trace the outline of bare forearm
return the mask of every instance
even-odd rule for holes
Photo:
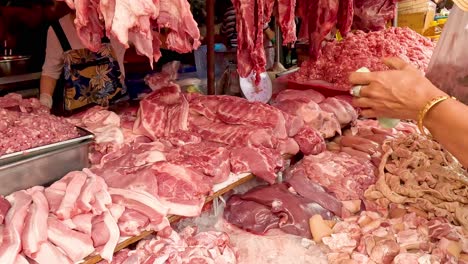
[[[431,109],[424,120],[425,127],[428,128],[435,140],[441,143],[443,147],[453,154],[465,167],[468,167],[468,106],[453,99],[449,99],[438,104]]]
[[[40,81],[40,93],[43,93],[48,94],[52,96],[54,92],[57,81],[57,80],[53,78],[48,76],[42,75]]]

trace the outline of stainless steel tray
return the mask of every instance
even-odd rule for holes
[[[79,170],[89,166],[88,155],[89,145],[93,140],[87,140],[54,150],[11,163],[4,165],[0,165],[0,195],[7,195],[16,191],[29,188],[38,185],[47,185],[61,178],[70,171]]]
[[[77,128],[80,135],[79,137],[60,142],[50,144],[29,149],[17,152],[6,154],[0,157],[0,166],[5,165],[22,160],[26,159],[49,152],[76,144],[77,144],[94,140],[94,135],[90,132],[82,128],[78,127]]]

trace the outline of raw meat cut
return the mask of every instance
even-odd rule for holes
[[[93,226],[93,231],[97,231],[101,236],[101,238],[105,237],[106,238],[101,245],[96,248],[102,258],[109,261],[112,261],[114,250],[116,246],[119,241],[120,235],[120,231],[116,221],[110,213],[111,212],[104,212],[102,219],[102,226]]]
[[[257,102],[249,102],[245,100],[234,102],[223,101],[222,99],[218,101],[219,107],[217,113],[217,117],[222,121],[229,124],[237,124],[259,126],[272,129],[273,134],[276,138],[283,139],[287,137],[284,115],[275,108],[268,105]]]
[[[341,0],[339,3],[338,15],[338,19],[337,24],[336,26],[342,36],[346,36],[350,31],[353,23],[354,9],[354,0]]]
[[[202,116],[198,116],[190,115],[189,121],[190,125],[190,130],[200,135],[203,140],[215,142],[232,146],[263,146],[269,148],[275,148],[277,145],[277,139],[272,134],[272,130],[256,126],[238,125],[231,125],[221,122],[213,122]]]
[[[326,219],[330,219],[332,214],[317,204],[303,197],[297,195],[289,191],[287,186],[281,183],[268,186],[260,186],[254,188],[242,195],[234,195],[228,200],[224,216],[228,222],[246,230],[259,234],[263,234],[271,228],[278,228],[287,233],[310,238],[309,219],[316,214],[320,214]],[[270,210],[269,214],[266,209]]]
[[[386,142],[382,148],[385,152],[380,163],[377,182],[366,190],[365,197],[383,211],[387,210],[391,203],[401,204],[406,206],[415,208],[423,213],[430,219],[437,217],[444,217],[455,224],[468,228],[467,213],[468,215],[468,198],[462,194],[466,191],[467,173],[460,163],[438,143],[419,134],[402,135],[395,140]]]
[[[311,89],[307,90],[292,90],[288,89],[282,91],[276,96],[274,101],[277,102],[288,101],[288,100],[304,102],[305,103],[312,101],[318,104],[322,102],[325,98],[322,94],[316,91]]]
[[[24,221],[27,215],[29,207],[32,201],[31,197],[26,191],[22,190],[14,193],[5,198],[11,203],[11,207],[6,216],[5,221],[5,225],[0,227],[0,231],[2,231],[2,243],[0,246],[0,263],[14,263],[15,260],[18,254],[21,250],[21,236],[23,232],[24,226]]]
[[[279,22],[281,29],[283,38],[282,41],[283,45],[293,43],[296,41],[296,29],[295,18],[296,0],[279,0],[278,3]]]
[[[7,213],[10,208],[11,207],[9,202],[2,196],[0,196],[0,225],[3,224],[5,217]]]
[[[47,221],[49,211],[48,202],[43,192],[43,188],[39,188],[37,189],[33,189],[29,192],[32,198],[32,204],[29,209],[28,215],[26,217],[24,224],[24,228],[21,239],[22,241],[22,247],[23,253],[29,257],[35,256],[33,255],[40,250],[42,244],[48,241],[47,228],[48,230]]]
[[[328,42],[322,50],[322,55],[317,61],[311,60],[305,61],[301,66],[300,70],[290,75],[289,79],[298,82],[305,82],[313,80],[321,80],[332,84],[337,89],[348,91],[351,87],[348,81],[348,75],[362,67],[366,67],[372,71],[380,71],[389,69],[382,63],[382,58],[389,57],[400,57],[417,68],[422,71],[426,71],[435,45],[428,39],[407,28],[396,28],[392,27],[381,31],[366,33],[359,31],[350,34],[341,41]]]
[[[308,127],[304,127],[301,131],[294,136],[294,140],[298,143],[300,150],[304,155],[311,155],[318,154],[324,151],[326,148],[325,142],[323,138],[319,133],[318,131],[313,128]]]
[[[142,230],[149,224],[149,218],[145,215],[134,210],[128,209],[125,210],[125,211],[119,219],[118,226],[119,226],[120,234],[123,236],[134,236],[139,235]]]
[[[106,171],[114,171],[124,169],[137,168],[149,165],[159,161],[163,161],[167,159],[165,153],[168,149],[168,145],[159,141],[155,141],[150,143],[143,143],[125,144],[122,148],[104,155],[101,159],[100,163],[92,168],[94,172],[99,174],[105,178],[104,175],[107,175]]]
[[[166,43],[168,48],[179,53],[186,53],[196,49],[200,46],[200,40],[199,42],[200,34],[197,25],[190,11],[190,5],[188,1],[184,0],[159,0],[160,8],[160,13],[157,19],[157,23],[160,28],[166,28],[170,30],[166,38]]]
[[[138,116],[133,129],[134,133],[147,136],[153,140],[156,140],[161,137],[168,136],[172,133],[181,130],[188,130],[188,115],[189,105],[183,94],[180,92],[180,88],[174,85],[172,86],[164,87],[152,93],[140,102],[140,108],[138,112]]]
[[[41,112],[45,113],[49,112],[48,108],[43,106],[37,98],[33,98],[23,99],[21,95],[16,93],[10,93],[0,98],[0,108],[4,108],[8,110],[21,112],[26,113],[41,113]]]
[[[204,203],[205,196],[211,191],[212,186],[211,177],[207,177],[193,169],[167,162],[157,162],[147,168],[132,171],[126,174],[110,174],[104,176],[109,186],[116,188],[120,188],[137,191],[142,191],[158,200],[160,207],[160,211],[165,209],[170,214],[189,216],[193,216],[199,214]]]
[[[234,173],[244,173],[249,172],[271,184],[275,182],[277,176],[276,173],[278,169],[283,167],[283,159],[280,154],[270,149],[262,147],[253,148],[251,147],[242,147],[240,148],[235,148],[231,149],[230,157],[231,163],[231,171]]]
[[[170,209],[167,213],[186,216],[195,216],[200,214],[203,204],[204,206],[205,197],[210,191],[211,193],[212,184],[206,177],[194,170],[166,162],[157,163],[150,168],[154,171],[158,181],[158,197],[163,205]]]
[[[322,239],[323,243],[330,249],[328,256],[329,263],[345,263],[349,262],[356,263],[406,263],[410,264],[423,263],[457,263],[468,250],[464,245],[467,240],[466,234],[461,227],[456,227],[441,219],[429,221],[424,217],[401,207],[392,207],[389,217],[385,217],[375,212],[364,211],[359,215],[346,218],[334,225],[332,235]],[[442,228],[447,232],[438,237],[431,232],[433,228]]]
[[[286,176],[286,184],[293,188],[294,192],[303,197],[318,204],[324,208],[330,211],[334,214],[340,217],[342,216],[342,205],[340,201],[336,199],[333,195],[329,194],[324,188],[317,183],[309,179],[306,174],[300,173],[295,173],[290,176]]]
[[[79,210],[76,206],[77,201],[80,194],[83,186],[87,180],[87,176],[84,172],[74,171],[69,173],[66,177],[71,178],[65,190],[65,192],[59,207],[55,212],[60,220],[64,220],[69,219],[79,212],[76,211]]]
[[[99,19],[98,6],[98,1],[86,0],[75,0],[74,7],[69,7],[76,10],[75,27],[77,31],[78,36],[85,47],[94,52],[97,52],[101,46],[101,41],[104,36],[105,30]]]
[[[341,126],[345,126],[356,121],[358,115],[355,109],[347,102],[333,97],[329,97],[319,104],[320,108],[325,111],[334,114]]]
[[[296,17],[297,15],[300,19],[301,23],[300,24],[300,29],[299,33],[298,38],[300,41],[307,42],[309,39],[309,32],[308,28],[309,26],[308,20],[309,21],[308,13],[310,9],[309,8],[310,1],[306,0],[297,0]]]
[[[79,261],[93,252],[94,252],[93,244],[90,236],[80,232],[74,231],[55,218],[49,217],[47,222],[48,226],[47,231],[49,240],[56,245],[65,252],[68,257],[74,262]]]
[[[188,144],[172,150],[167,155],[167,161],[180,165],[189,167],[214,178],[212,183],[219,183],[225,181],[229,175],[231,170],[229,160],[229,151],[224,145],[208,142],[202,142],[194,144]]]
[[[265,72],[266,59],[263,41],[264,37],[263,29],[264,23],[263,19],[265,10],[265,0],[252,1],[246,0],[234,0],[233,5],[236,11],[236,28],[238,36],[237,62],[238,68],[238,72],[240,77],[246,78],[252,75],[255,76],[255,81],[260,82],[260,73]]]
[[[285,119],[281,111],[269,105],[257,102],[250,102],[242,98],[230,96],[201,96],[190,101],[190,109],[212,120],[216,118],[228,124],[257,126],[272,129],[275,137],[283,139],[287,137],[285,123]]]
[[[124,263],[140,264],[147,263],[220,263],[233,264],[237,263],[235,249],[229,244],[229,238],[226,233],[213,231],[197,233],[195,228],[188,227],[183,230],[179,234],[169,228],[163,232],[158,233],[157,237],[140,241],[134,250],[118,253],[111,264]]]
[[[98,1],[86,0],[78,0],[74,1],[68,0],[66,2],[71,9],[76,9],[76,16],[75,23],[78,35],[85,47],[93,51],[97,52],[101,45],[101,40],[105,35],[108,37],[114,37],[123,45],[128,48],[131,41],[138,53],[148,57],[151,65],[161,57],[160,49],[161,43],[159,31],[164,29],[166,32],[164,39],[166,46],[170,49],[180,53],[186,53],[198,48],[200,45],[200,34],[197,25],[190,11],[190,4],[185,0],[180,0],[172,1],[168,0],[154,1],[149,0],[129,1],[102,0]]]
[[[376,1],[364,0],[354,0],[354,10],[353,29],[362,30],[367,32],[370,31],[377,31],[385,29],[387,22],[393,19],[395,15],[397,0],[380,0]]]
[[[272,229],[279,228],[280,216],[271,213],[271,208],[267,205],[263,205],[258,203],[254,201],[247,201],[242,199],[238,196],[232,196],[229,200],[227,206],[224,217],[232,224],[252,233],[261,235],[265,234],[268,230]]]
[[[310,1],[308,8],[308,21],[305,23],[308,23],[309,43],[309,54],[312,60],[315,60],[319,57],[322,46],[322,42],[336,24],[338,19],[339,0],[319,0],[317,1]]]
[[[46,241],[45,243],[41,244],[39,251],[33,256],[30,257],[39,264],[70,264],[74,263],[66,256],[65,256],[63,252],[50,242]]]
[[[73,228],[76,230],[82,232],[86,234],[91,234],[92,230],[92,219],[94,216],[93,214],[89,213],[87,214],[83,214],[73,217],[72,221],[75,227]]]
[[[112,20],[104,22],[111,26],[109,27],[112,33],[120,43],[124,44],[128,49],[129,32],[140,35],[134,39],[145,40],[149,41],[149,54],[145,51],[139,50],[139,52],[149,56],[150,64],[153,60],[152,55],[153,54],[152,45],[152,35],[150,23],[150,19],[155,19],[158,15],[158,8],[151,0],[129,1],[121,0],[123,1],[114,1],[115,5],[114,14],[109,14],[108,17],[112,16]],[[133,29],[138,28],[138,31]]]
[[[314,245],[312,241],[307,240],[301,237],[288,234],[275,230],[271,230],[264,235],[256,235],[245,231],[223,221],[220,225],[223,231],[229,235],[231,244],[234,246],[238,255],[238,263],[260,263],[281,264],[285,263],[292,264],[301,264],[305,263],[324,264],[328,263],[327,258],[318,245]]]
[[[21,96],[9,95],[0,98],[0,135],[0,156],[6,154],[12,153],[71,139],[79,136],[78,130],[71,124],[67,122],[63,118],[51,115],[47,112],[35,106],[35,101],[31,99],[21,99]],[[19,109],[11,109],[19,106]]]
[[[327,112],[322,110],[318,104],[311,100],[309,102],[305,102],[302,100],[295,100],[285,100],[278,102],[273,105],[284,112],[288,113],[289,115],[296,116],[302,118],[305,127],[309,127],[315,129],[325,138],[329,138],[341,133],[341,126],[338,120],[334,114]]]
[[[117,204],[122,205],[126,208],[133,210],[145,215],[149,218],[151,227],[158,231],[167,226],[167,220],[164,219],[167,214],[168,208],[164,207],[158,199],[149,193],[142,190],[128,190],[113,188],[109,188],[109,193],[111,194],[113,203]]]
[[[375,183],[374,167],[369,161],[365,162],[359,161],[345,153],[335,153],[326,151],[316,155],[305,156],[301,161],[291,168],[290,175],[292,176],[297,173],[305,175],[315,182],[323,187],[329,192],[335,195],[341,201],[362,199],[365,191],[371,184]]]

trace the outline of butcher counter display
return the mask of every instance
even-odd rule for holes
[[[383,263],[454,263],[465,261],[467,254],[466,172],[456,160],[437,143],[420,135],[414,123],[402,122],[392,129],[381,128],[376,120],[363,120],[344,97],[326,97],[313,90],[285,90],[279,93],[270,105],[229,96],[210,96],[183,93],[176,84],[169,82],[143,99],[138,106],[122,105],[111,111],[100,106],[61,120],[92,132],[96,139],[90,146],[90,168],[71,172],[52,184],[18,191],[0,199],[0,218],[3,235],[0,263],[72,263],[83,260],[87,263],[144,263],[151,261],[166,263],[187,263],[204,260],[208,263]],[[32,111],[21,106],[37,103],[36,99],[20,100],[16,94],[0,99],[0,108],[13,118]],[[43,127],[30,125],[27,130],[41,132]],[[250,173],[256,175],[257,179],[244,178]],[[205,202],[214,199],[212,206]]]
[[[314,90],[286,89],[278,92],[269,104],[248,101],[239,97],[185,93],[169,78],[160,78],[153,92],[142,96],[139,105],[122,104],[107,108],[97,106],[67,118],[53,116],[35,99],[24,99],[12,93],[0,99],[0,133],[0,155],[21,151],[27,152],[33,148],[76,138],[81,128],[93,134],[94,140],[89,146],[88,165],[69,170],[57,180],[41,186],[29,186],[0,198],[0,263],[132,263],[370,263],[468,263],[467,171],[436,142],[421,135],[413,123],[404,121],[390,129],[381,128],[376,120],[360,118],[358,110],[351,105],[349,96],[327,96]],[[434,45],[411,30],[398,28],[384,29],[386,21],[393,16],[394,3],[367,0],[345,1],[321,0],[314,4],[299,0],[297,13],[306,23],[298,37],[309,41],[311,59],[289,78],[293,83],[326,82],[328,88],[349,91],[346,74],[365,66],[373,71],[387,69],[380,61],[382,56],[401,56],[422,71],[426,70]],[[91,1],[93,9],[76,0],[65,2],[77,10],[75,23],[78,35],[87,48],[95,51],[103,34],[111,35],[127,46],[130,39],[139,52],[153,61],[160,58],[160,44],[178,52],[189,52],[200,45],[200,35],[187,1],[135,1],[135,9],[130,9],[124,1],[117,1],[115,7],[105,1]],[[237,19],[237,28],[243,28],[238,37],[239,51],[239,74],[244,77],[264,70],[263,38],[251,36],[263,34],[263,24],[269,21],[275,1],[233,1],[237,16],[251,14],[247,19]],[[285,43],[295,42],[294,1],[279,1],[278,18]],[[335,25],[347,38],[330,41],[322,48],[321,43]],[[50,174],[64,167],[66,162],[49,162]],[[150,28],[167,29],[163,38]],[[381,32],[349,32],[353,28]],[[38,177],[32,169],[22,177]]]

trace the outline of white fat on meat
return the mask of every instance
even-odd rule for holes
[[[325,97],[320,93],[316,91],[311,89],[305,90],[296,90],[288,89],[280,92],[276,97],[274,101],[276,102],[289,101],[287,100],[298,101],[307,103],[311,101],[312,101],[318,104],[325,100]]]
[[[87,175],[84,173],[79,171],[75,171],[68,174],[71,179],[66,188],[65,195],[64,195],[59,207],[56,212],[55,212],[59,219],[63,220],[66,219],[70,219],[74,215],[78,214],[77,209],[75,206],[78,198],[81,192],[81,190],[87,179]]]
[[[202,261],[204,263],[220,263],[233,264],[237,263],[236,254],[230,244],[227,234],[214,231],[204,232],[196,234],[194,229],[188,227],[189,230],[184,229],[179,234],[170,228],[167,228],[161,232],[154,238],[140,241],[135,249],[118,256],[120,263],[165,263],[169,262],[176,263],[193,263]]]
[[[70,264],[75,263],[66,256],[64,255],[63,251],[62,251],[50,242],[46,240],[46,242],[41,244],[40,247],[39,251],[34,254],[31,258],[32,259],[39,264]]]
[[[134,210],[142,214],[147,216],[151,222],[157,224],[161,223],[167,214],[168,208],[164,207],[158,199],[152,195],[144,191],[140,190],[128,190],[113,188],[109,188],[109,193],[111,194],[113,202],[124,206],[127,208]]]
[[[274,136],[279,139],[283,139],[287,138],[286,121],[284,116],[281,111],[269,105],[256,102],[250,102],[244,99],[238,99],[235,97],[220,97],[213,98],[218,101],[218,107],[216,112],[217,118],[229,124],[239,124],[257,126],[271,129]]]
[[[75,226],[76,227],[72,229],[76,229],[76,230],[84,233],[90,235],[92,230],[92,219],[94,216],[93,214],[89,213],[87,214],[81,214],[74,217],[73,217],[72,221]]]
[[[319,104],[320,108],[325,111],[334,114],[341,126],[345,126],[350,123],[354,122],[357,119],[358,115],[355,109],[347,102],[333,97],[329,97]]]
[[[101,245],[97,246],[97,250],[102,258],[110,262],[112,261],[114,250],[117,245],[118,241],[120,237],[120,233],[119,228],[115,220],[109,212],[104,212],[102,219],[102,225],[96,227],[102,230],[95,230],[93,226],[93,238],[95,232],[100,236],[105,239]]]
[[[229,236],[231,244],[236,248],[238,259],[238,263],[244,263],[248,264],[261,263],[280,264],[284,263],[293,264],[311,263],[318,264],[323,264],[328,263],[326,255],[322,251],[313,241],[305,239],[301,237],[284,233],[278,230],[271,230],[265,235],[257,235],[247,232],[227,223],[222,219],[216,226],[219,231],[226,232]]]
[[[100,107],[95,107],[90,109],[83,115],[82,120],[83,123],[86,128],[92,131],[99,128],[108,126],[115,127],[120,127],[121,121],[119,116],[114,112],[104,109]]]
[[[155,163],[151,168],[158,182],[158,197],[163,206],[169,209],[168,213],[171,214],[186,216],[195,216],[199,215],[204,204],[206,195],[211,192],[212,184],[210,180],[198,171],[187,168],[167,162]]]
[[[121,205],[115,204],[111,204],[109,207],[108,205],[109,211],[114,219],[117,221],[118,221],[123,214],[125,210],[125,207]]]
[[[29,264],[29,263],[25,256],[21,254],[17,255],[17,256],[15,260],[15,264]]]
[[[47,220],[49,212],[48,202],[44,195],[42,190],[36,190],[31,193],[32,200],[32,204],[29,209],[29,212],[25,220],[24,230],[22,234],[22,246],[24,254],[30,257],[39,250],[41,244],[47,241],[48,238],[47,233]]]
[[[11,206],[9,202],[2,196],[0,196],[0,224],[3,224],[5,217],[7,213]]]
[[[96,211],[99,209],[96,207],[102,207],[102,204],[111,204],[111,200],[109,198],[102,194],[100,196],[97,194],[103,191],[106,192],[107,188],[107,184],[105,182],[103,178],[99,177],[92,173],[89,169],[85,168],[83,171],[87,176],[86,182],[83,186],[79,195],[74,205],[82,212]],[[100,201],[99,198],[105,199]]]
[[[0,246],[0,263],[13,264],[17,256],[21,249],[21,236],[23,231],[24,225],[24,221],[27,215],[29,207],[32,201],[32,197],[23,190],[14,193],[6,197],[6,198],[10,203],[12,207],[8,212],[5,219],[5,225],[2,230],[3,232],[3,240]]]
[[[355,249],[357,245],[357,241],[351,238],[348,233],[335,233],[337,234],[333,234],[329,237],[326,237],[322,238],[323,243],[328,246],[331,250],[336,251],[338,251],[348,253],[352,253],[354,249]]]
[[[132,1],[122,0],[124,1],[116,1],[115,8],[115,13],[112,21],[111,30],[112,34],[123,44],[128,48],[128,36],[129,32],[132,28],[137,27],[141,33],[142,37],[149,37],[152,31],[149,22],[150,17],[154,19],[158,16],[158,10],[156,5],[152,0]]]
[[[286,100],[275,103],[274,106],[290,115],[301,117],[305,125],[316,129],[326,138],[332,137],[336,134],[341,134],[341,126],[334,114],[322,110],[316,102],[311,100],[307,102],[300,100]]]
[[[189,105],[184,95],[180,92],[180,88],[176,85],[168,85],[150,94],[144,99],[140,101],[140,109],[139,107],[137,118],[134,124],[133,130],[134,134],[145,135],[153,140],[157,140],[161,137],[169,136],[171,134],[180,130],[188,130],[188,117]]]
[[[48,237],[50,241],[56,245],[65,252],[68,257],[74,262],[82,260],[85,257],[94,252],[93,243],[90,236],[80,232],[75,231],[69,228],[54,217],[48,217]]]
[[[67,186],[71,179],[71,177],[67,177],[67,175],[60,180],[53,183],[52,185],[45,189],[45,195],[48,201],[49,205],[50,212],[54,212],[58,210],[62,201],[63,197],[64,197]]]
[[[157,21],[159,26],[170,29],[170,30],[167,36],[166,43],[168,48],[179,53],[186,53],[196,49],[200,46],[200,33],[196,23],[190,11],[190,5],[188,1],[184,0],[160,0],[160,14]]]
[[[99,19],[99,15],[98,10],[97,1],[87,0],[75,0],[75,7],[76,11],[75,26],[78,36],[85,47],[94,52],[97,52],[101,46],[101,41],[104,36],[104,28]]]
[[[118,222],[118,225],[122,236],[135,236],[140,234],[141,230],[143,230],[149,223],[149,218],[145,215],[137,211],[129,209],[125,209],[125,210]]]
[[[283,167],[284,162],[279,152],[274,150],[262,147],[254,148],[256,147],[244,147],[242,148],[235,148],[231,149],[231,153],[230,157],[231,163],[231,171],[234,173],[241,173],[250,172],[262,179],[271,184],[274,183],[277,177],[276,173],[277,169]]]

